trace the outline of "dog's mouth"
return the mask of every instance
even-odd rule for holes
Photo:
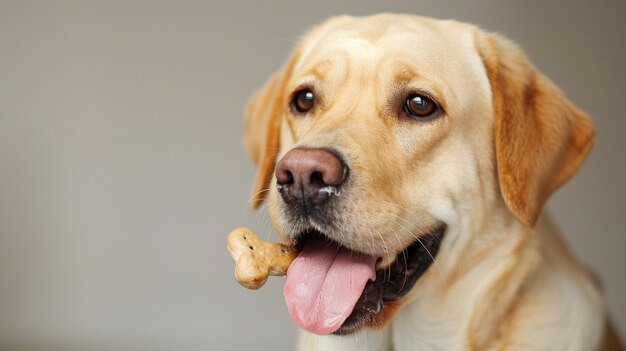
[[[434,261],[446,228],[442,226],[430,234],[421,236],[412,244],[399,253],[391,264],[384,268],[376,268],[376,264],[381,258],[354,251],[337,243],[318,231],[308,230],[298,236],[296,245],[301,252],[288,269],[284,293],[289,312],[293,320],[302,328],[316,334],[349,334],[364,327],[379,325],[380,315],[384,314],[386,307],[406,295],[413,287],[418,279]]]

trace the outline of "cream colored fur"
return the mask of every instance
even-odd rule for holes
[[[274,162],[295,147],[332,147],[343,154],[351,167],[351,185],[341,194],[340,219],[343,232],[325,232],[335,240],[354,249],[383,257],[383,266],[418,237],[443,224],[447,232],[435,261],[393,313],[389,313],[378,325],[347,336],[319,336],[302,332],[298,339],[298,350],[621,350],[610,331],[602,295],[584,268],[573,258],[550,219],[541,209],[547,197],[576,171],[591,148],[594,133],[589,119],[528,62],[516,46],[504,38],[486,33],[472,25],[420,17],[385,14],[363,18],[339,17],[321,24],[304,37],[287,63],[252,100],[246,115],[246,139],[249,152],[260,168],[255,188],[255,207],[267,197],[272,222],[281,237],[292,233],[273,179]],[[401,117],[393,93],[405,94],[414,91],[427,91],[436,97],[446,114],[426,123]],[[294,116],[288,108],[290,96],[303,85],[315,86],[318,106],[309,116]]]

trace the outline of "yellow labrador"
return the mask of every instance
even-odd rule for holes
[[[411,16],[384,14],[361,18],[339,17],[327,21],[306,35],[282,69],[253,97],[246,111],[246,148],[259,169],[252,206],[257,207],[267,198],[272,221],[282,240],[298,247],[302,251],[288,270],[284,293],[289,313],[302,330],[297,347],[308,350],[621,350],[608,320],[600,290],[562,242],[557,231],[542,208],[548,197],[577,171],[592,148],[594,132],[590,118],[570,103],[547,78],[537,71],[518,48],[508,40],[468,24]]]

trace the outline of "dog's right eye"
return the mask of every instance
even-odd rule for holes
[[[305,113],[310,111],[314,107],[315,99],[313,92],[307,89],[303,89],[295,93],[292,99],[291,105],[294,110],[299,113]]]

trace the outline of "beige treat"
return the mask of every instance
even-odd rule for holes
[[[296,256],[298,252],[293,248],[284,244],[265,242],[259,239],[257,235],[247,228],[239,227],[230,232],[227,238],[227,247],[231,255],[236,262],[235,276],[238,282],[245,287],[251,289],[258,289],[266,282],[268,275],[281,276],[286,275],[287,269]]]

